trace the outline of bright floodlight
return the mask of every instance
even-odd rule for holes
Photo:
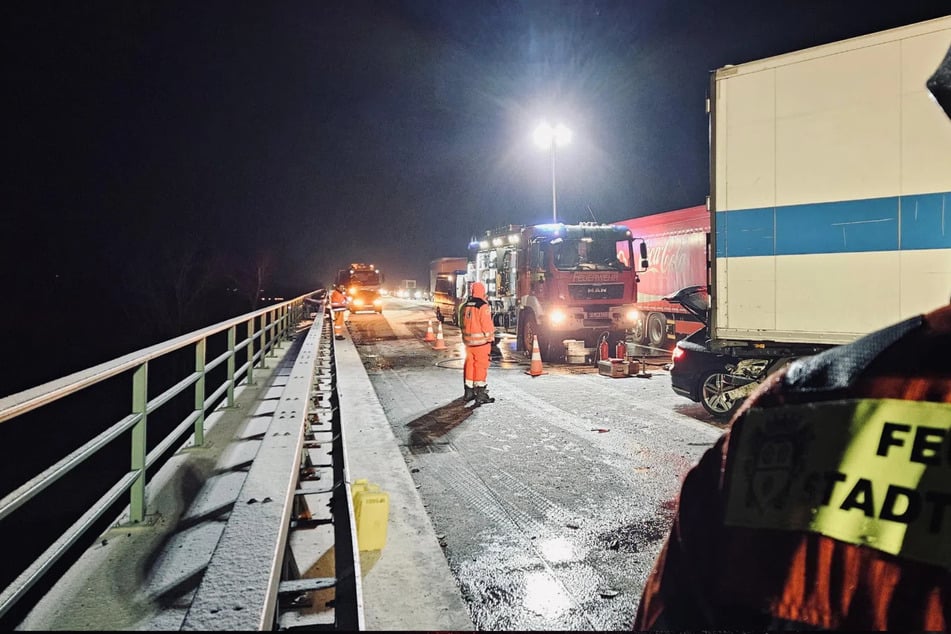
[[[572,134],[571,130],[564,125],[560,123],[553,127],[547,122],[543,122],[536,127],[533,135],[534,141],[540,148],[547,149],[551,147],[553,142],[557,146],[564,146],[571,142]]]

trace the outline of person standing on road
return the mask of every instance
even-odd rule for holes
[[[471,287],[469,300],[463,305],[461,324],[462,337],[466,348],[466,354],[464,364],[464,402],[474,400],[476,405],[494,402],[494,398],[489,397],[487,393],[487,373],[490,362],[490,350],[496,334],[490,310],[486,298],[486,289],[482,282],[474,282]]]
[[[344,339],[343,333],[344,327],[344,320],[346,308],[346,298],[343,292],[344,286],[340,285],[333,289],[330,296],[331,308],[333,315],[334,331],[335,339],[341,340]]]
[[[737,412],[728,431],[685,477],[672,530],[646,583],[633,627],[637,630],[829,629],[947,631],[951,628],[951,332],[951,305],[880,330],[856,341],[792,363],[761,386]]]

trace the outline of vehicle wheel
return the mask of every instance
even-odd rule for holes
[[[533,340],[537,336],[538,340],[539,352],[543,361],[547,362],[552,360],[552,355],[547,337],[540,330],[534,315],[530,315],[525,318],[523,322],[521,342],[526,352],[531,355],[533,348]]]
[[[728,374],[723,372],[716,371],[705,374],[701,379],[699,390],[700,401],[705,410],[716,418],[722,420],[729,419],[742,404],[745,399],[738,399],[734,401],[723,394],[740,385]]]
[[[631,339],[638,344],[647,345],[645,318],[641,318],[636,321],[634,326],[631,330]]]
[[[520,334],[520,341],[522,349],[530,355],[533,347],[533,339],[538,333],[537,322],[534,315],[531,315],[523,317],[521,327],[519,330]]]
[[[647,345],[656,348],[661,348],[665,345],[666,339],[666,320],[662,314],[658,313],[652,313],[648,315],[645,331],[646,330],[645,336],[647,340]]]

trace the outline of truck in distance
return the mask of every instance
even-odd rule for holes
[[[371,264],[355,262],[350,264],[349,268],[338,271],[337,284],[345,287],[345,294],[347,298],[348,309],[353,313],[364,311],[372,311],[382,314],[382,305],[381,290],[384,276],[380,269]]]
[[[379,291],[384,280],[384,276],[380,270],[372,264],[362,263],[351,263],[348,269],[341,270],[338,274],[338,284],[344,284],[348,293],[355,293],[359,287],[366,290],[374,290]]]
[[[435,316],[440,323],[444,323],[448,320],[452,325],[458,325],[460,305],[466,301],[468,293],[467,274],[467,267],[468,261],[466,257],[445,257],[432,260],[430,264],[430,290]]]

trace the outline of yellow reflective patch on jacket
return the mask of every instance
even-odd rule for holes
[[[814,532],[849,543],[867,546],[884,552],[951,568],[951,404],[887,399],[865,399],[751,410],[731,434],[727,481],[726,524],[735,526]]]

